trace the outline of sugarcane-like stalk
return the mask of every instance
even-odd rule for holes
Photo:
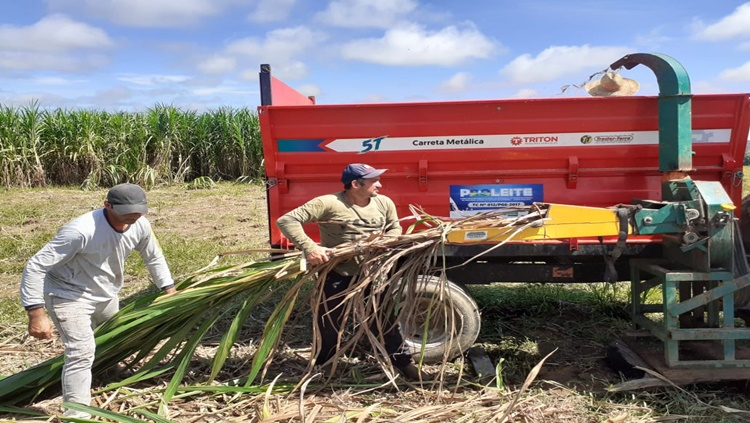
[[[301,255],[289,253],[281,260],[255,262],[205,269],[178,282],[177,293],[171,295],[151,294],[138,298],[123,308],[95,331],[97,350],[92,373],[99,376],[123,361],[138,371],[132,376],[107,387],[112,389],[155,377],[170,371],[174,372],[161,403],[166,405],[181,383],[195,350],[210,328],[219,320],[231,318],[231,324],[221,339],[208,380],[213,380],[224,365],[232,346],[237,340],[242,326],[255,306],[270,297],[281,298],[266,325],[258,350],[248,371],[245,386],[252,384],[268,365],[281,337],[285,325],[304,285],[312,282],[310,304],[317,305],[322,301],[325,276],[340,262],[356,259],[362,267],[342,296],[343,320],[357,324],[348,340],[341,338],[337,357],[351,351],[362,338],[368,340],[374,357],[385,367],[390,366],[381,333],[400,318],[411,319],[418,311],[411,308],[420,292],[421,275],[433,275],[444,269],[441,251],[450,230],[483,227],[508,227],[510,231],[541,217],[532,213],[522,218],[509,218],[506,213],[488,213],[452,221],[435,218],[415,208],[415,223],[406,234],[398,236],[372,235],[359,242],[341,245],[334,249],[330,262],[309,268],[301,265]],[[0,380],[0,403],[11,405],[32,401],[40,394],[59,384],[63,360],[62,355]],[[433,309],[431,315],[445,316],[443,323],[446,333],[455,334],[458,326],[451,311]],[[440,301],[436,298],[435,307],[450,307],[450,301]],[[238,311],[227,306],[238,301],[242,303]],[[317,307],[312,306],[313,322],[317,320]],[[316,332],[313,350],[319,345]],[[313,352],[308,371],[312,371]],[[427,229],[414,231],[417,226]]]

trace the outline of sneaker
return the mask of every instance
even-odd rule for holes
[[[432,375],[419,368],[413,363],[410,363],[405,366],[399,367],[395,367],[402,375],[405,379],[411,381],[415,382],[426,381],[432,381],[433,377]]]
[[[65,409],[64,414],[63,412],[62,417],[63,419],[67,418],[82,419],[89,419],[92,417],[91,414],[85,412],[73,410],[71,409]]]

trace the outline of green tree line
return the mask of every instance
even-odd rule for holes
[[[31,187],[48,185],[79,185],[83,187],[110,186],[124,182],[134,182],[148,187],[167,182],[188,182],[204,176],[215,180],[231,180],[241,178],[258,178],[262,176],[262,147],[257,114],[247,108],[221,108],[200,113],[162,104],[141,112],[51,109],[44,109],[36,102],[24,107],[0,106],[0,185],[7,187]]]

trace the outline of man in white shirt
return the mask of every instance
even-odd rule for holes
[[[52,338],[52,323],[56,327],[65,348],[65,358],[62,373],[63,401],[90,405],[92,372],[95,350],[94,328],[114,315],[119,309],[118,293],[123,286],[125,261],[133,250],[138,251],[152,278],[154,284],[167,294],[175,293],[174,283],[161,249],[148,221],[144,216],[148,211],[146,194],[141,187],[131,184],[120,184],[109,190],[104,207],[85,214],[65,224],[53,239],[29,260],[23,271],[21,285],[21,302],[27,311],[29,319],[28,333],[39,339]],[[85,413],[65,410],[64,417],[86,417]]]

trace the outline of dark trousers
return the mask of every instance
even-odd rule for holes
[[[338,307],[344,300],[343,296],[335,297],[349,287],[353,277],[341,275],[331,270],[325,281],[323,302],[318,307],[318,328],[322,337],[321,348],[316,361],[319,365],[326,362],[335,354],[339,333],[343,330],[342,323],[343,307]],[[397,325],[389,318],[384,324],[383,338],[385,342],[384,346],[394,366],[398,368],[406,366],[411,363],[411,354],[404,348],[402,335],[399,330]],[[377,330],[374,323],[371,327],[373,331]]]

